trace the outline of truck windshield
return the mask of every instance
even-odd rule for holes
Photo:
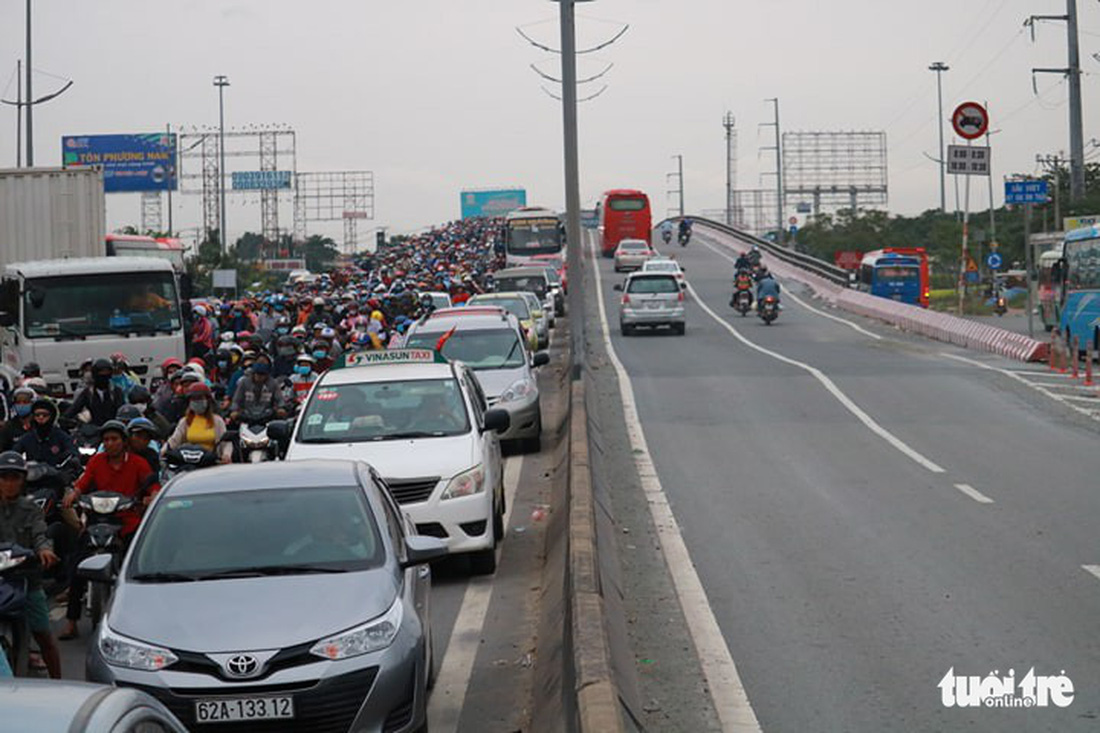
[[[181,328],[179,304],[173,275],[167,271],[93,274],[30,279],[25,284],[24,307],[25,336],[29,338],[103,335],[107,334],[175,331]]]

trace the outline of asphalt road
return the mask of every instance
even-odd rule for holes
[[[432,627],[437,679],[429,698],[429,726],[435,733],[461,731],[499,731],[503,733],[530,729],[534,695],[545,692],[534,688],[540,658],[556,655],[562,639],[538,639],[538,628],[542,614],[544,553],[551,513],[550,499],[556,475],[563,469],[554,449],[561,437],[568,395],[559,378],[567,369],[568,322],[561,319],[552,335],[551,364],[538,370],[543,413],[543,450],[522,455],[507,448],[505,452],[505,488],[508,500],[506,537],[498,550],[498,569],[493,576],[471,577],[465,558],[448,559],[433,566]],[[93,629],[85,616],[80,625],[81,637],[60,643],[64,677],[84,680],[84,660]],[[62,629],[64,609],[58,606],[52,611],[55,633]]]
[[[1083,566],[1100,563],[1096,531],[1100,518],[1100,459],[1095,428],[1065,416],[978,367],[943,356],[947,352],[985,361],[990,359],[859,320],[878,339],[807,309],[786,296],[780,320],[768,328],[756,317],[741,318],[728,307],[732,263],[706,244],[722,251],[723,240],[698,233],[687,248],[659,246],[682,262],[691,286],[686,337],[658,334],[620,337],[611,260],[597,259],[614,349],[629,374],[649,449],[699,578],[763,731],[1079,731],[1100,729],[1100,641],[1095,633],[1100,580]],[[952,667],[957,675],[1045,675],[1066,675],[1074,684],[1075,698],[1067,708],[1004,709],[944,707],[938,683]],[[644,679],[643,693],[656,709],[675,704]],[[701,307],[706,305],[745,340],[740,340]],[[633,469],[627,456],[612,471]],[[619,495],[615,512],[630,512]]]

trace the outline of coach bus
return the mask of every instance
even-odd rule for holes
[[[116,234],[107,234],[106,239],[106,248],[108,256],[152,257],[169,261],[178,273],[185,270],[183,245],[179,239],[171,238],[155,238],[147,236]]]
[[[636,190],[618,189],[604,192],[598,206],[598,230],[601,252],[606,257],[611,257],[622,239],[641,239],[647,242],[651,241],[652,216],[649,200],[644,192]]]
[[[1042,253],[1038,260],[1038,292],[1039,310],[1044,327],[1049,333],[1060,323],[1062,282],[1059,277],[1056,266],[1063,256],[1063,244]]]
[[[1060,331],[1070,342],[1077,336],[1082,351],[1087,345],[1100,346],[1100,227],[1092,226],[1066,233],[1062,259],[1054,265],[1052,277],[1062,283],[1060,321]]]
[[[503,236],[505,248],[506,267],[528,266],[538,263],[534,258],[541,255],[543,260],[553,256],[564,257],[565,241],[565,227],[559,214],[543,207],[528,206],[517,209],[505,215]]]
[[[861,262],[859,273],[859,288],[873,295],[923,307],[928,307],[929,299],[929,282],[927,254],[924,248],[886,248],[865,253]]]

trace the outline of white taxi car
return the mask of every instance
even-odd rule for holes
[[[482,387],[471,369],[460,362],[449,362],[431,349],[352,352],[322,376],[314,386],[289,439],[286,460],[317,458],[361,459],[376,467],[399,505],[408,513],[419,533],[444,539],[451,554],[470,553],[471,570],[476,574],[491,574],[496,568],[495,548],[504,535],[505,498],[499,433],[507,431],[511,419],[504,409],[489,409]]]

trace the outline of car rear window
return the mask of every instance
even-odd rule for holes
[[[646,250],[650,247],[644,242],[640,241],[623,241],[620,245],[622,249],[633,250]]]
[[[654,277],[639,277],[631,278],[628,287],[627,292],[631,293],[646,294],[675,293],[679,293],[680,289],[678,284],[675,278],[666,276],[656,276]]]

